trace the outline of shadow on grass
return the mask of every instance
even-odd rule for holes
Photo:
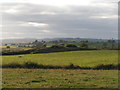
[[[3,65],[2,64],[2,68],[22,68],[35,69],[35,68],[38,69],[87,69],[100,70],[120,70],[120,64],[116,65],[110,64],[105,65],[103,64],[93,67],[83,67],[72,64],[65,66],[60,66],[46,65],[39,64],[32,62],[27,62],[23,64],[14,63]]]

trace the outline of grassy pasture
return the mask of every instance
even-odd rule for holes
[[[55,70],[51,69],[32,69],[3,69],[3,88],[118,88],[118,71],[116,70],[71,70],[53,69]]]
[[[83,66],[87,66],[91,67],[102,64],[114,64],[114,65],[118,63],[118,51],[116,50],[97,50],[93,51],[77,51],[63,52],[51,53],[37,54],[15,55],[6,56],[2,56],[3,60],[2,59],[3,64],[2,62],[3,65],[11,63],[17,63],[22,64],[28,61],[34,62],[39,64],[48,65],[57,65],[62,66],[71,64],[71,63],[75,65]]]
[[[63,69],[11,69],[7,68],[9,69],[3,69],[2,72],[2,77],[3,81],[2,82],[3,88],[118,88],[118,71],[116,70],[83,70],[77,69],[79,70]],[[62,66],[71,64],[82,66],[88,66],[93,67],[102,64],[114,64],[114,65],[118,63],[118,51],[116,50],[96,50],[92,51],[88,50],[89,51],[80,51],[60,52],[54,53],[34,54],[30,54],[18,55],[14,55],[2,56],[3,59],[2,62],[3,65],[13,63],[17,63],[22,64],[25,62],[29,61],[34,62],[40,64],[47,65],[51,65],[55,66],[57,65]]]

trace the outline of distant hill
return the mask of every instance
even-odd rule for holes
[[[86,40],[93,42],[100,41],[107,41],[109,39],[97,39],[85,38],[51,38],[53,39],[47,38],[49,39],[42,39],[46,41],[59,40],[72,41],[76,41],[77,42],[81,41]]]
[[[27,43],[35,41],[37,39],[26,38],[24,39],[3,39],[2,41],[3,45],[5,43]]]

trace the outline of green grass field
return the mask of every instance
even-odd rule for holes
[[[63,69],[9,69],[11,68],[5,69],[4,67],[3,71],[2,76],[3,74],[3,88],[118,88],[118,70],[83,70],[77,69],[79,70]],[[3,65],[12,63],[16,63],[23,64],[23,63],[28,61],[35,62],[39,64],[48,65],[57,65],[62,66],[71,64],[82,66],[88,66],[93,67],[102,64],[114,64],[114,65],[118,63],[118,51],[116,50],[96,50],[92,51],[88,50],[90,51],[78,51],[62,52],[52,53],[36,54],[16,55],[2,56],[3,60]]]
[[[44,69],[45,70],[41,69],[3,69],[3,88],[118,88],[118,71],[116,70],[67,70],[57,69],[52,70]]]
[[[3,63],[3,65],[11,63],[17,63],[22,64],[28,61],[34,62],[39,64],[48,65],[57,65],[62,66],[71,64],[71,63],[75,65],[84,66],[91,66],[89,67],[95,66],[101,64],[117,64],[118,62],[118,51],[116,50],[96,50],[94,51],[76,51],[64,52],[50,53],[38,54],[34,54],[18,55],[2,56],[3,60],[2,59]],[[18,57],[21,56],[23,57]]]

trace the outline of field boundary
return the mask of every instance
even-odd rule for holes
[[[21,68],[36,69],[82,69],[87,70],[91,69],[96,70],[120,70],[120,64],[115,65],[111,64],[105,64],[107,65],[102,64],[92,67],[83,67],[76,65],[72,64],[65,66],[60,66],[46,65],[39,64],[32,62],[27,62],[23,64],[13,63],[8,64],[0,66],[0,67],[5,68]]]

